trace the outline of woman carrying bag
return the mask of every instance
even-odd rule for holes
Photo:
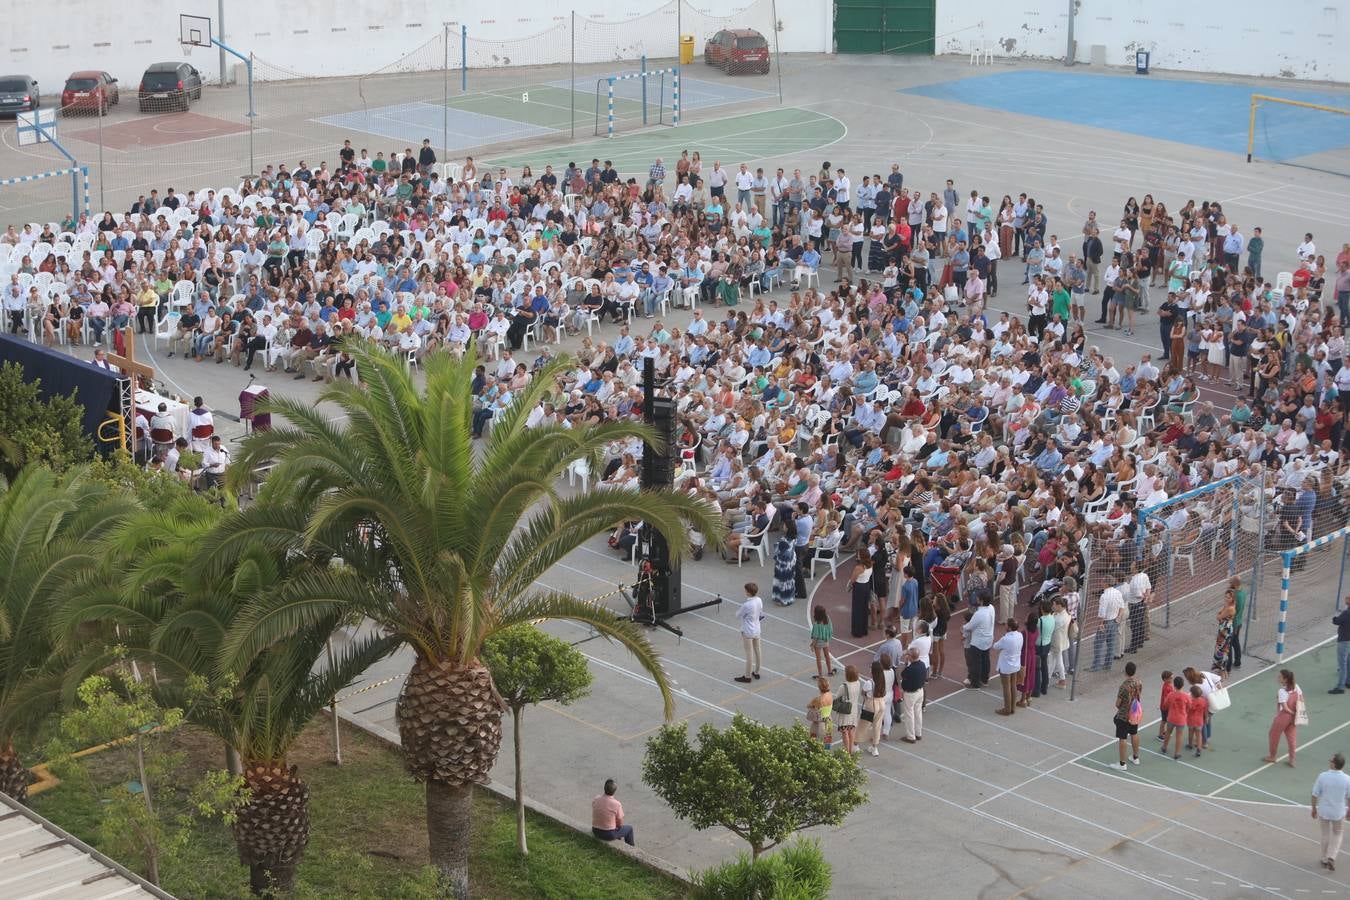
[[[840,733],[846,754],[851,754],[859,751],[856,740],[856,730],[860,719],[861,707],[863,700],[863,690],[856,667],[849,664],[845,670],[845,680],[840,686],[833,699],[832,712],[834,722]]]
[[[1295,767],[1297,725],[1307,724],[1307,716],[1301,689],[1296,684],[1294,673],[1288,669],[1281,669],[1278,674],[1277,710],[1269,731],[1269,754],[1262,761],[1272,764],[1277,761],[1276,755],[1281,735],[1285,737],[1288,748],[1288,758],[1285,763],[1291,768]]]

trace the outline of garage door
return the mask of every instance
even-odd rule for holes
[[[839,53],[884,53],[933,54],[935,41],[935,0],[836,0],[835,15],[835,42]]]

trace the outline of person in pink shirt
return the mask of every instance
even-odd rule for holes
[[[1208,700],[1199,685],[1191,685],[1191,696],[1187,709],[1187,714],[1190,746],[1194,748],[1194,754],[1197,758],[1201,756],[1203,740],[1202,733],[1208,711]]]
[[[622,839],[630,846],[635,846],[634,831],[633,826],[624,824],[624,815],[622,806],[615,796],[617,785],[613,779],[607,779],[604,785],[604,792],[592,800],[592,834],[601,840],[610,841]]]

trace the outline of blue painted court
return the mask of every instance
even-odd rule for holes
[[[1258,93],[1350,110],[1350,92],[1320,91],[1192,81],[1163,78],[1028,70],[977,76],[903,89],[906,93],[1143,136],[1245,155],[1251,93]],[[1257,112],[1258,155],[1270,160],[1287,160],[1350,147],[1350,117],[1265,103]]]

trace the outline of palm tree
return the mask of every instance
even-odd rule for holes
[[[471,434],[475,354],[427,359],[425,392],[419,392],[401,363],[363,345],[354,349],[362,386],[337,382],[320,397],[346,414],[341,427],[308,402],[273,400],[269,408],[291,423],[250,437],[237,457],[230,476],[241,481],[263,460],[277,462],[258,504],[240,516],[223,542],[260,540],[304,552],[330,547],[350,565],[339,569],[316,569],[252,604],[226,652],[244,658],[309,624],[346,611],[365,615],[414,651],[415,659],[398,702],[397,715],[407,768],[425,786],[430,855],[456,897],[467,896],[471,785],[487,782],[500,746],[503,705],[479,656],[485,638],[513,625],[550,619],[581,621],[626,647],[658,683],[669,716],[674,703],[656,653],[640,629],[598,603],[534,585],[536,580],[585,541],[624,520],[642,519],[665,535],[676,553],[688,545],[688,527],[716,536],[722,525],[711,505],[668,490],[611,490],[566,497],[556,491],[560,478],[575,460],[593,460],[612,441],[653,435],[638,423],[526,428],[527,413],[546,398],[567,365],[563,359],[539,371],[476,449]]]
[[[44,466],[28,466],[8,485],[0,478],[0,791],[20,801],[26,800],[28,773],[14,749],[14,738],[32,729],[59,705],[64,659],[55,651],[49,626],[53,609],[68,587],[98,562],[101,538],[134,506],[134,500],[93,480],[82,466],[58,477]]]
[[[319,618],[228,670],[221,666],[220,651],[239,614],[251,599],[276,589],[315,564],[302,555],[275,554],[258,542],[233,543],[217,561],[225,575],[208,578],[199,553],[214,529],[230,526],[216,507],[191,496],[160,513],[145,512],[130,519],[110,543],[108,578],[75,593],[62,611],[56,630],[73,638],[97,623],[112,629],[107,640],[80,658],[80,672],[100,670],[116,654],[154,669],[153,691],[161,705],[184,709],[187,721],[223,741],[232,760],[236,760],[249,799],[238,809],[233,829],[241,862],[249,867],[251,888],[260,895],[291,889],[296,867],[309,841],[309,790],[286,757],[303,730],[340,689],[399,645],[393,638],[375,637],[354,642],[320,671],[315,669],[339,623],[337,615]]]

